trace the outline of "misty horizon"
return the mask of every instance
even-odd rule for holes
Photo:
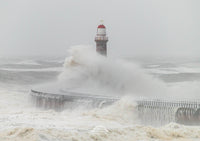
[[[0,56],[66,56],[68,48],[75,45],[90,45],[95,47],[94,37],[96,33],[96,29],[102,19],[104,20],[104,24],[107,28],[107,33],[109,38],[108,45],[108,56],[121,56],[125,57],[144,56],[192,56],[199,57],[198,52],[200,52],[200,26],[199,28],[200,19],[198,6],[200,2],[196,0],[192,1],[182,0],[170,1],[149,0],[151,1],[142,0],[110,1],[94,1],[90,0],[82,1],[43,1],[32,1],[21,0],[17,1],[1,1],[0,10],[0,16],[1,20],[0,25]]]

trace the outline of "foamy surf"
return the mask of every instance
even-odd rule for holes
[[[90,141],[99,140],[110,140],[125,141],[123,140],[132,141],[177,141],[195,141],[199,140],[200,136],[200,127],[193,127],[185,126],[173,123],[160,127],[142,126],[137,116],[137,111],[135,110],[135,106],[134,99],[129,97],[125,97],[116,103],[108,107],[101,109],[87,109],[79,108],[71,110],[66,110],[62,112],[56,112],[52,110],[48,110],[46,111],[32,108],[24,97],[25,93],[20,93],[1,91],[0,95],[2,100],[2,101],[9,100],[9,102],[3,104],[1,101],[0,115],[1,113],[0,120],[1,123],[0,128],[0,140],[7,141],[28,141],[55,141],[72,140],[79,141],[86,140]],[[7,106],[9,103],[9,107]]]
[[[20,77],[24,73],[16,74],[21,79],[15,79],[13,84],[9,86],[11,78],[1,79],[1,83],[5,83],[1,85],[0,96],[0,141],[28,141],[26,140],[35,141],[80,141],[85,140],[92,141],[96,140],[103,141],[112,141],[110,140],[123,141],[125,140],[130,141],[198,141],[200,137],[200,128],[193,126],[185,126],[174,123],[171,123],[161,127],[155,127],[143,125],[138,117],[134,97],[140,96],[153,97],[157,96],[164,97],[166,93],[170,97],[190,97],[195,95],[199,90],[199,82],[187,82],[168,84],[148,74],[146,74],[144,70],[133,63],[122,60],[109,58],[105,58],[96,54],[94,48],[82,46],[78,46],[71,49],[70,56],[66,58],[65,64],[62,72],[59,77],[59,81],[54,80],[56,88],[75,90],[83,92],[89,91],[95,94],[102,94],[116,96],[120,96],[121,100],[107,107],[100,109],[97,108],[91,109],[86,108],[81,105],[77,105],[76,107],[59,112],[52,110],[43,110],[33,107],[28,99],[28,85],[14,86],[21,81],[26,82],[28,80],[41,79],[34,76],[36,75],[33,68],[28,68],[33,70],[29,75],[32,77]],[[52,74],[47,73],[44,71],[48,79]]]
[[[180,130],[175,128],[168,128],[169,127],[157,128],[140,126],[136,126],[121,128],[106,128],[103,126],[97,126],[93,128],[88,130],[72,129],[68,130],[64,129],[59,129],[51,128],[45,129],[23,128],[16,128],[8,130],[5,131],[0,133],[0,139],[8,141],[28,141],[26,140],[33,141],[61,141],[65,140],[76,141],[80,141],[84,140],[91,141],[97,140],[101,141],[108,140],[113,141],[111,140],[122,141],[126,140],[129,141],[198,141],[199,139],[199,129],[194,127],[190,128],[188,127]]]

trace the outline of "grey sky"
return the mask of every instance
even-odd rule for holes
[[[200,55],[200,0],[0,0],[0,55],[62,55],[66,54],[67,48],[72,45],[87,44],[95,46],[94,37],[96,33],[96,28],[102,18],[106,26],[109,39],[108,46],[110,55],[124,56],[139,55],[191,55],[196,56]]]

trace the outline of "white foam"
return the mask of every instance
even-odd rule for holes
[[[150,96],[151,94],[156,95],[160,95],[160,88],[164,94],[166,87],[165,89],[165,84],[158,80],[147,74],[141,69],[137,66],[132,63],[126,61],[113,59],[111,58],[106,58],[100,55],[95,52],[94,48],[86,46],[77,46],[70,49],[70,57],[67,57],[64,66],[65,68],[61,74],[59,78],[60,84],[62,85],[62,89],[73,89],[75,90],[80,89],[80,91],[84,91],[83,89],[94,92],[102,94],[119,94],[117,95],[131,94],[137,96],[141,95],[146,96]]]
[[[166,96],[166,93],[174,97],[175,97],[174,93],[178,93],[179,98],[189,94],[190,95],[199,89],[199,83],[182,84],[171,84],[167,87],[164,83],[144,73],[142,69],[131,63],[102,57],[95,53],[94,48],[79,46],[71,49],[71,57],[66,59],[65,68],[59,78],[59,82],[55,86],[67,89],[68,88],[75,88],[82,91],[86,88],[95,93],[121,95],[123,98],[116,103],[108,107],[101,109],[85,109],[80,106],[76,109],[69,109],[62,112],[56,112],[52,110],[44,110],[36,109],[28,102],[28,92],[21,92],[10,89],[0,89],[0,140],[5,141],[54,141],[62,141],[66,140],[81,141],[85,140],[90,141],[98,140],[109,141],[170,141],[198,141],[200,138],[200,127],[192,127],[171,123],[162,127],[153,127],[140,125],[140,121],[137,116],[137,111],[135,108],[134,96],[138,96],[142,95],[149,96],[154,96],[161,95]]]
[[[4,141],[28,141],[37,141],[35,140],[44,141],[50,141],[54,140],[58,141],[69,140],[75,140],[79,141],[86,140],[90,141],[97,140],[105,140],[103,141],[116,140],[123,141],[125,140],[130,141],[134,140],[139,141],[163,141],[167,140],[186,141],[196,141],[200,139],[200,134],[199,136],[200,128],[198,127],[193,127],[185,126],[173,123],[167,125],[162,127],[154,127],[138,125],[140,120],[137,117],[137,112],[135,108],[134,100],[130,97],[126,97],[121,100],[113,105],[109,107],[102,109],[82,109],[66,110],[62,112],[56,112],[52,110],[45,111],[43,110],[31,108],[31,105],[28,104],[26,93],[21,93],[13,91],[0,90],[0,100],[1,105],[0,112],[0,139]]]

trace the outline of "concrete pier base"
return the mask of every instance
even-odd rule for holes
[[[37,107],[45,109],[53,109],[57,111],[61,111],[65,109],[73,108],[79,106],[84,106],[88,108],[101,108],[107,105],[111,105],[114,102],[120,99],[116,98],[109,97],[96,95],[83,94],[74,92],[65,92],[65,94],[57,94],[42,92],[34,90],[31,90],[30,93],[32,103]]]

